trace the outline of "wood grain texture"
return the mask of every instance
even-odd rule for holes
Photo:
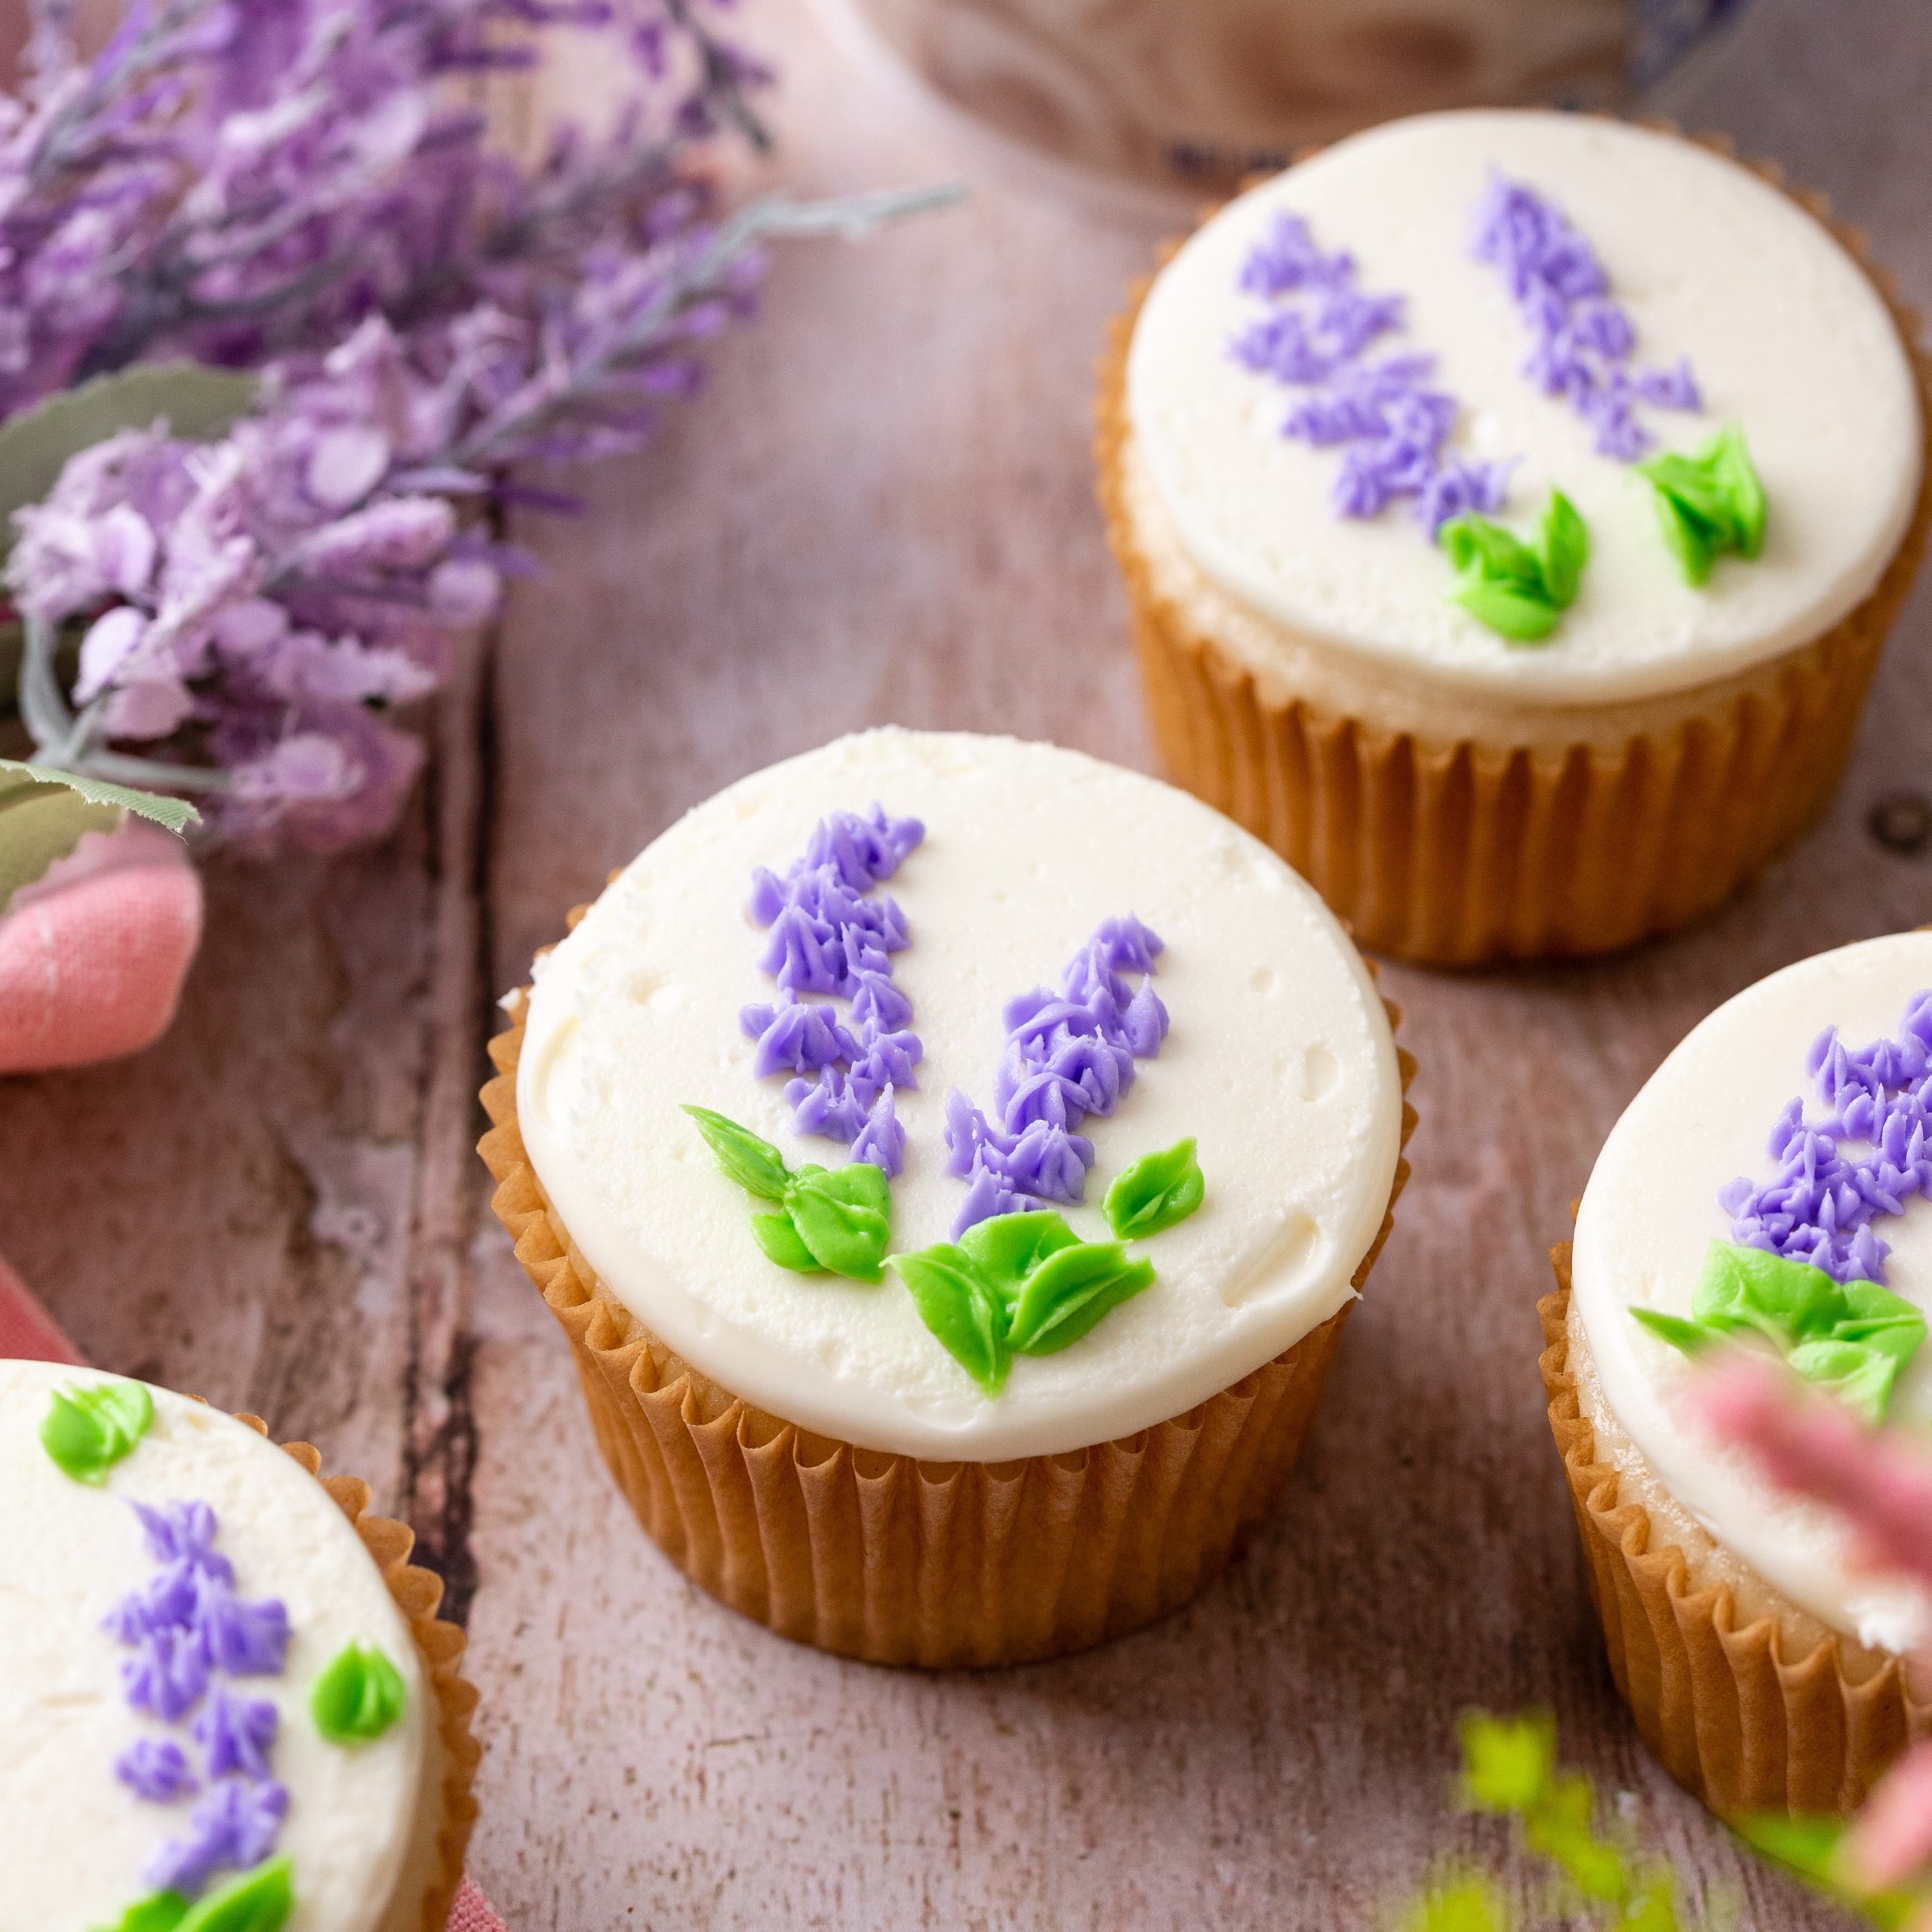
[[[1745,1927],[1824,1928],[1832,1917],[1743,1861],[1647,1759],[1610,1692],[1538,1387],[1534,1301],[1604,1133],[1665,1051],[1712,1004],[1776,966],[1838,942],[1932,918],[1932,859],[1884,851],[1866,829],[1878,797],[1928,783],[1932,586],[1917,595],[1879,678],[1846,789],[1823,826],[1743,900],[1681,940],[1585,969],[1457,978],[1389,971],[1421,1069],[1414,1176],[1284,1510],[1223,1580],[1171,1620],[1084,1657],[980,1678],[887,1673],[789,1647],[694,1590],[645,1541],[598,1463],[565,1346],[481,1209],[482,1171],[467,1155],[488,997],[515,983],[571,906],[685,808],[744,771],[869,721],[1017,730],[1149,767],[1124,610],[1092,500],[1088,403],[1105,321],[1171,220],[1100,209],[989,173],[907,100],[838,57],[795,8],[765,0],[748,23],[786,67],[784,174],[814,189],[971,178],[969,205],[859,248],[817,244],[781,256],[762,324],[723,345],[713,391],[674,417],[650,455],[586,478],[591,517],[528,532],[550,574],[520,591],[494,658],[445,703],[435,776],[405,835],[359,860],[213,872],[209,940],[174,1033],[128,1064],[0,1085],[0,1245],[95,1357],[263,1414],[408,1512],[460,1591],[474,1563],[471,1661],[488,1747],[472,1869],[518,1932],[873,1927],[1333,1928],[1366,1924],[1438,1854],[1475,1853],[1533,1891],[1494,1829],[1455,1819],[1447,1801],[1454,1715],[1469,1704],[1554,1706],[1569,1750]],[[1758,0],[1734,42],[1665,105],[1778,160],[1870,229],[1914,300],[1932,297],[1932,154],[1919,137],[1932,74],[1932,20],[1919,0]]]

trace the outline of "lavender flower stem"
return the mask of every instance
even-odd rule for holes
[[[941,184],[924,189],[875,192],[801,203],[778,194],[752,202],[727,220],[687,266],[672,275],[605,350],[580,365],[567,389],[508,418],[487,423],[440,458],[463,469],[486,465],[504,445],[534,433],[552,415],[567,408],[653,340],[686,299],[712,285],[724,267],[758,240],[828,235],[858,240],[884,224],[957,202],[966,192],[958,184]]]

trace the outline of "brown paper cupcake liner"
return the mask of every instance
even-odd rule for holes
[[[609,1292],[576,1247],[527,1161],[516,1119],[515,1077],[527,1009],[518,1001],[511,1029],[489,1043],[499,1074],[482,1091],[493,1126],[479,1149],[499,1184],[492,1205],[515,1242],[515,1254],[568,1338],[602,1457],[647,1532],[694,1582],[726,1604],[789,1638],[869,1662],[937,1667],[1007,1665],[1070,1652],[1134,1629],[1179,1607],[1221,1570],[1285,1484],[1315,1415],[1348,1306],[1281,1355],[1187,1413],[1123,1438],[1068,1454],[993,1463],[939,1463],[864,1449],[811,1434],[734,1395],[667,1349]],[[1352,1279],[1360,1290],[1388,1235],[1409,1165],[1399,1156],[1387,1214]],[[1404,1097],[1401,1138],[1404,1149],[1417,1118]],[[1398,1049],[1404,1096],[1416,1063]]]
[[[440,1821],[426,1866],[419,1918],[421,1932],[444,1932],[451,1901],[461,1882],[466,1847],[477,1812],[472,1786],[481,1750],[470,1728],[478,1692],[460,1673],[466,1638],[462,1629],[436,1617],[445,1586],[432,1571],[408,1562],[415,1537],[408,1525],[369,1512],[369,1484],[355,1478],[321,1475],[320,1453],[311,1444],[300,1441],[278,1445],[321,1485],[349,1521],[380,1571],[392,1598],[406,1618],[438,1709],[437,1730],[442,1763]],[[269,1432],[263,1420],[245,1413],[236,1418],[266,1438]]]
[[[1818,816],[1835,790],[1881,645],[1921,561],[1932,521],[1932,449],[1909,530],[1872,592],[1828,632],[1785,659],[1712,685],[1702,708],[1672,693],[1657,725],[1617,743],[1540,746],[1398,731],[1262,688],[1252,672],[1160,591],[1137,541],[1124,497],[1125,372],[1133,328],[1152,278],[1136,282],[1099,365],[1096,448],[1102,509],[1127,589],[1154,737],[1171,777],[1266,840],[1309,881],[1366,946],[1436,966],[1601,953],[1682,927],[1724,901]],[[1923,423],[1932,438],[1932,368],[1919,345],[1920,323],[1858,231],[1835,222],[1822,196],[1792,193],[1850,252],[1887,303],[1916,371]],[[1774,186],[1785,186],[1774,165],[1747,163]],[[1729,155],[1729,143],[1703,137],[1700,143]]]
[[[1597,1458],[1595,1429],[1582,1411],[1569,1355],[1570,1244],[1552,1251],[1558,1289],[1537,1304],[1546,1346],[1540,1360],[1551,1426],[1564,1465],[1592,1600],[1601,1623],[1611,1674],[1646,1745],[1675,1780],[1722,1817],[1767,1813],[1849,1814],[1908,1742],[1932,1732],[1932,1706],[1921,1699],[1903,1662],[1890,1658],[1872,1671],[1853,1668],[1852,1645],[1828,1635],[1803,1655],[1790,1655],[1775,1614],[1740,1623],[1730,1583],[1700,1581],[1684,1549],[1663,1540],[1641,1503],[1621,1501],[1618,1469]]]

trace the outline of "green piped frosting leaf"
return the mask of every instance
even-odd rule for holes
[[[768,1258],[780,1268],[801,1273],[821,1273],[826,1271],[803,1241],[789,1213],[782,1209],[772,1214],[753,1214],[750,1223],[755,1239]]]
[[[1588,528],[1572,503],[1559,491],[1552,491],[1534,549],[1500,525],[1473,514],[1449,520],[1438,533],[1438,540],[1459,578],[1451,598],[1488,628],[1513,644],[1538,644],[1548,638],[1577,594],[1589,554]]]
[[[319,1674],[310,1690],[309,1709],[318,1731],[330,1742],[346,1746],[366,1743],[382,1736],[400,1716],[406,1701],[406,1687],[400,1672],[386,1655],[374,1644],[352,1641]]]
[[[1012,1313],[1008,1340],[1014,1352],[1038,1355],[1057,1352],[1088,1333],[1106,1313],[1152,1284],[1156,1275],[1151,1262],[1130,1259],[1118,1242],[1082,1242],[1048,1255],[1028,1276]]]
[[[746,1191],[761,1198],[778,1201],[784,1200],[788,1179],[787,1168],[778,1149],[728,1118],[709,1109],[688,1104],[682,1109],[694,1119],[724,1173]]]
[[[1695,587],[1706,582],[1716,557],[1727,552],[1752,560],[1761,550],[1767,514],[1767,499],[1737,426],[1727,424],[1693,455],[1666,452],[1635,466],[1653,488],[1664,536],[1686,581]]]
[[[961,1235],[959,1243],[1010,1312],[1029,1274],[1047,1257],[1059,1250],[1079,1245],[1081,1238],[1057,1210],[1046,1209],[1001,1215],[977,1223]]]
[[[1110,1186],[1103,1200],[1103,1211],[1115,1235],[1124,1240],[1145,1238],[1172,1226],[1196,1212],[1204,1198],[1204,1178],[1196,1157],[1197,1142],[1190,1137],[1165,1150],[1145,1155],[1124,1170]]]
[[[96,1932],[176,1932],[190,1909],[189,1902],[180,1894],[171,1890],[154,1894],[128,1907],[112,1927],[98,1927]]]
[[[940,1244],[917,1252],[892,1256],[889,1263],[902,1279],[924,1324],[990,1399],[1001,1392],[1011,1360],[1007,1340],[1008,1307],[1000,1292],[964,1244]]]
[[[882,1265],[890,1238],[890,1186],[882,1170],[867,1162],[853,1162],[838,1170],[804,1166],[786,1183],[783,1206],[801,1244],[820,1267],[849,1278],[874,1284],[882,1279]]]
[[[1916,1305],[1877,1284],[1863,1281],[1839,1283],[1818,1268],[1753,1247],[1712,1240],[1694,1298],[1691,1321],[1633,1307],[1630,1312],[1648,1331],[1687,1355],[1695,1355],[1723,1339],[1755,1335],[1772,1343],[1793,1370],[1875,1423],[1882,1420],[1897,1374],[1926,1339],[1927,1320]]]
[[[105,1481],[109,1470],[131,1453],[152,1424],[154,1408],[149,1390],[139,1382],[115,1380],[71,1386],[54,1394],[40,1430],[41,1443],[51,1460],[73,1480],[97,1485]]]
[[[266,1862],[202,1899],[180,1921],[174,1932],[279,1932],[294,1908],[292,1861],[285,1855]]]
[[[759,1200],[776,1204],[775,1211],[755,1213],[751,1218],[752,1235],[766,1257],[780,1267],[803,1274],[829,1272],[872,1284],[879,1282],[890,1234],[891,1186],[883,1171],[869,1162],[856,1161],[835,1171],[811,1164],[790,1171],[778,1149],[723,1115],[688,1104],[683,1109],[694,1119],[724,1174]]]

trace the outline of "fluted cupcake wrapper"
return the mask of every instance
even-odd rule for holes
[[[452,1900],[461,1883],[466,1852],[477,1811],[472,1788],[481,1749],[472,1733],[471,1718],[478,1700],[476,1690],[460,1673],[467,1639],[460,1629],[436,1617],[445,1586],[432,1572],[408,1562],[415,1537],[408,1525],[369,1511],[370,1487],[359,1478],[321,1475],[320,1454],[312,1444],[299,1441],[278,1445],[320,1484],[352,1525],[408,1624],[438,1710],[435,1732],[441,1763],[438,1816],[432,1844],[420,1841],[414,1857],[421,1866],[420,1932],[444,1932]],[[266,1438],[269,1432],[262,1419],[245,1413],[236,1418]]]
[[[1134,1629],[1180,1606],[1215,1575],[1280,1493],[1312,1424],[1348,1306],[1278,1356],[1192,1411],[1129,1437],[1071,1453],[992,1463],[928,1462],[814,1436],[741,1400],[674,1355],[617,1300],[576,1248],[528,1162],[517,1124],[515,1073],[525,1027],[521,1002],[511,1029],[490,1042],[499,1075],[482,1094],[494,1128],[479,1149],[499,1183],[493,1204],[525,1268],[568,1338],[601,1452],[638,1519],[670,1559],[718,1599],[790,1638],[869,1662],[934,1667],[1013,1664],[1070,1652]],[[1387,1215],[1353,1278],[1360,1290],[1386,1237],[1409,1167],[1399,1158]],[[1405,1094],[1415,1063],[1398,1050]],[[1417,1117],[1404,1101],[1404,1146]]]
[[[1660,725],[1615,744],[1537,747],[1468,737],[1434,740],[1263,688],[1251,670],[1159,591],[1125,504],[1126,365],[1134,325],[1152,278],[1135,284],[1100,364],[1096,446],[1101,505],[1126,586],[1154,736],[1170,776],[1269,842],[1314,885],[1365,946],[1427,964],[1452,965],[1604,952],[1682,927],[1727,899],[1820,814],[1835,788],[1880,650],[1921,560],[1932,521],[1932,451],[1906,536],[1871,594],[1830,630],[1777,664],[1712,686],[1708,708],[1684,713],[1681,694],[1661,708]],[[1932,369],[1919,346],[1920,325],[1857,231],[1834,222],[1821,196],[1792,196],[1833,232],[1885,300],[1915,366],[1926,432],[1932,437]],[[1783,189],[1775,168],[1752,162],[1753,171]]]
[[[1551,1425],[1567,1481],[1592,1600],[1601,1623],[1611,1674],[1646,1745],[1678,1783],[1727,1818],[1770,1812],[1849,1814],[1909,1741],[1932,1732],[1932,1707],[1915,1694],[1907,1666],[1893,1659],[1862,1680],[1847,1671],[1847,1647],[1829,1636],[1803,1656],[1789,1657],[1774,1616],[1740,1623],[1727,1583],[1696,1588],[1684,1551],[1661,1540],[1642,1503],[1621,1502],[1617,1469],[1596,1459],[1595,1431],[1583,1414],[1569,1358],[1570,1244],[1552,1251],[1558,1289],[1537,1304],[1546,1346],[1540,1361]]]

